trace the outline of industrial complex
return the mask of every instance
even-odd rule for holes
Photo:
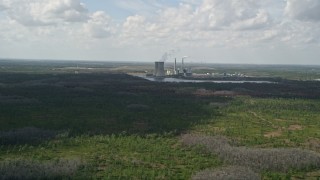
[[[173,69],[171,68],[167,68],[169,69],[165,71],[165,62],[163,61],[157,61],[155,62],[155,66],[153,76],[157,78],[163,78],[167,76],[175,77],[184,76],[192,76],[192,71],[190,67],[188,69],[185,65],[185,64],[184,60],[188,57],[183,57],[181,61],[181,64],[180,69],[177,65],[177,60],[175,57],[174,66],[173,64]]]

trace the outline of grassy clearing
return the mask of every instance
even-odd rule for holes
[[[99,178],[114,179],[124,178],[141,179],[149,178],[152,179],[189,179],[191,175],[199,171],[221,165],[221,163],[216,156],[205,153],[200,153],[195,149],[185,148],[178,143],[177,139],[171,136],[164,136],[150,135],[146,137],[121,135],[118,136],[113,135],[109,136],[85,136],[70,138],[59,138],[53,141],[49,141],[38,146],[32,146],[28,145],[22,146],[1,146],[0,159],[17,159],[15,158],[31,159],[39,161],[44,161],[53,160],[57,158],[80,158],[86,162],[86,166],[73,177]]]
[[[226,106],[220,107],[216,106],[222,116],[213,117],[208,123],[194,126],[191,131],[196,134],[209,135],[217,136],[221,135],[229,137],[234,142],[236,146],[243,146],[257,148],[263,148],[263,151],[267,151],[271,148],[280,148],[279,152],[277,149],[269,152],[263,152],[267,156],[274,153],[280,153],[280,156],[274,156],[280,160],[289,159],[293,160],[296,158],[293,154],[297,153],[295,149],[290,152],[286,150],[281,152],[281,148],[297,148],[312,150],[319,153],[320,151],[320,102],[319,100],[297,99],[256,98],[246,97],[238,97]],[[315,170],[301,167],[298,171],[294,170],[290,170],[284,173],[278,172],[274,172],[272,168],[261,173],[264,179],[275,179],[308,178],[315,179],[320,178],[320,174]],[[252,153],[257,154],[254,150],[249,153],[251,158],[253,158]],[[246,148],[240,148],[239,151],[247,151]],[[268,161],[264,161],[261,165],[267,165]],[[258,155],[258,159],[265,157]],[[306,162],[313,162],[312,158]],[[280,166],[284,163],[276,162]],[[252,162],[259,162],[257,159]],[[304,159],[304,155],[299,157]],[[293,156],[288,157],[290,153]]]
[[[316,100],[290,99],[273,99],[242,97],[237,99],[224,108],[219,109],[222,115],[213,118],[209,123],[202,125],[198,125],[193,128],[193,132],[198,133],[212,135],[224,135],[238,140],[242,145],[266,147],[306,147],[307,143],[312,139],[316,146],[317,139],[320,139],[320,101]]]

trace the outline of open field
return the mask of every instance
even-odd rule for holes
[[[240,172],[249,172],[252,177],[266,179],[320,179],[320,164],[317,158],[320,153],[320,81],[296,81],[291,79],[306,79],[298,73],[282,75],[275,84],[228,84],[202,83],[198,84],[188,83],[166,83],[152,82],[125,74],[128,73],[148,71],[152,66],[147,64],[131,64],[93,63],[29,62],[25,62],[25,66],[19,65],[19,62],[0,61],[0,179],[41,177],[46,178],[94,178],[117,179],[198,179],[227,172],[236,176]],[[222,143],[229,153],[221,154],[217,146],[211,147],[206,144]],[[197,143],[189,139],[190,144],[184,142],[182,137],[198,137]],[[261,156],[271,161],[266,163],[256,162]],[[249,160],[241,159],[253,154],[255,158]],[[251,168],[254,163],[260,164],[260,169]],[[238,72],[244,69],[234,67]],[[288,164],[293,166],[282,166],[281,163]],[[278,157],[274,162],[270,157]],[[302,164],[297,164],[294,160],[298,160]],[[222,137],[222,141],[214,140]],[[290,80],[284,79],[287,75]]]

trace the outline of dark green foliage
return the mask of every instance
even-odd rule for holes
[[[125,132],[134,134],[159,133],[174,131],[178,132],[185,130],[200,119],[206,119],[217,113],[217,112],[204,108],[206,102],[189,95],[177,94],[171,85],[167,84],[152,83],[138,78],[123,74],[86,74],[72,75],[68,74],[47,76],[49,75],[37,75],[37,76],[22,74],[12,74],[4,76],[14,76],[17,80],[24,79],[27,81],[22,82],[14,80],[4,88],[0,88],[0,94],[4,97],[18,96],[24,99],[34,99],[37,103],[22,104],[20,103],[8,103],[0,109],[0,127],[2,130],[32,126],[40,128],[60,130],[68,129],[73,134],[79,134],[83,133],[98,134],[108,134]],[[213,102],[215,98],[211,98]]]
[[[6,145],[25,144],[33,144],[40,143],[40,142],[54,138],[58,133],[56,131],[39,129],[39,128],[30,127],[26,127],[26,128],[17,129],[5,132],[0,131],[0,145]]]

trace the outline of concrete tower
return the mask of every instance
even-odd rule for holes
[[[164,66],[164,62],[155,62],[155,67],[154,76],[159,77],[164,77],[165,75]]]

